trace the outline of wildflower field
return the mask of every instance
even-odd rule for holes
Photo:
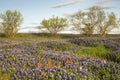
[[[1,39],[0,42],[0,80],[120,80],[120,37],[114,37],[112,38],[84,38],[64,39],[54,40],[48,39],[44,40],[36,39],[13,39],[15,40],[7,39]]]

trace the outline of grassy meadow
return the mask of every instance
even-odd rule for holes
[[[84,37],[84,35],[77,35],[59,34],[59,35],[55,37],[48,34],[20,34],[15,38],[9,38],[3,37],[5,36],[1,34],[0,41],[0,80],[119,80],[120,78],[120,46],[119,41],[120,43],[120,38],[118,35],[110,36],[110,35],[106,38],[100,38],[95,35],[94,37]]]

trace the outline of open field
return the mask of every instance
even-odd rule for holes
[[[119,12],[120,14],[120,0],[62,0],[51,0],[53,1],[47,0],[1,0],[0,3],[0,80],[120,80],[120,17]]]
[[[0,80],[120,80],[120,37],[117,36],[113,37],[106,38],[88,37],[79,37],[81,38],[75,37],[71,37],[70,34],[67,38],[61,37],[56,37],[58,38],[45,36],[41,37],[38,35],[21,35],[18,37],[13,39],[13,38],[7,39],[9,38],[0,38]]]

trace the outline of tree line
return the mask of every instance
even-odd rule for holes
[[[43,19],[40,24],[39,28],[41,31],[51,33],[52,35],[56,35],[59,32],[70,26],[72,26],[72,30],[79,32],[81,34],[83,34],[87,36],[92,36],[94,34],[98,34],[101,36],[99,37],[104,37],[110,32],[114,29],[119,27],[119,23],[120,23],[119,19],[117,17],[114,12],[109,13],[104,11],[104,9],[102,7],[98,6],[93,6],[89,8],[85,11],[79,11],[74,14],[69,16],[66,18],[62,17],[54,16],[48,19]],[[8,10],[4,13],[1,13],[0,16],[1,21],[0,24],[0,30],[8,37],[15,37],[18,31],[18,29],[23,21],[23,19],[22,14],[18,11],[14,11]]]

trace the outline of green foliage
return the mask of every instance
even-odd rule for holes
[[[52,18],[42,20],[41,25],[43,26],[40,26],[40,29],[45,30],[45,32],[48,32],[52,34],[56,34],[61,31],[64,30],[64,29],[67,25],[67,19],[60,17],[62,18],[56,17],[53,16]]]
[[[2,68],[0,66],[0,80],[10,80],[11,78],[11,74],[9,73],[2,73]]]
[[[81,47],[81,49],[77,51],[76,51],[73,53],[79,56],[89,56],[95,58],[100,58],[105,59],[107,54],[111,52],[111,50],[110,49],[106,49],[104,46],[100,45],[99,45],[95,47]]]
[[[18,27],[20,27],[20,25],[23,20],[22,16],[20,12],[16,11],[7,10],[5,13],[1,13],[0,16],[1,20],[2,20],[1,24],[1,28],[0,29],[2,29],[2,30],[5,34],[7,37],[15,37],[15,35],[16,35],[18,31]]]

